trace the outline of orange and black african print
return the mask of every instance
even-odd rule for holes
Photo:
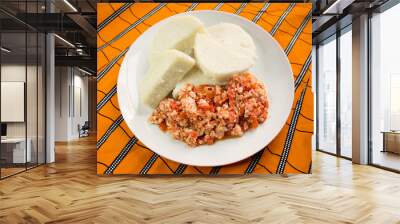
[[[97,52],[97,119],[98,123],[97,138],[97,174],[135,174],[139,175],[156,174],[205,174],[209,175],[230,174],[279,174],[310,173],[311,167],[311,149],[313,129],[313,93],[311,87],[311,70],[312,32],[311,27],[312,21],[311,4],[307,3],[98,3]],[[117,78],[120,66],[129,46],[144,32],[155,23],[175,14],[193,10],[218,10],[236,14],[248,19],[262,27],[273,35],[287,55],[291,64],[295,83],[295,96],[291,112],[286,124],[279,134],[269,145],[253,156],[240,162],[226,166],[218,167],[196,167],[177,163],[161,157],[153,152],[140,142],[129,129],[125,123],[119,109],[117,97]]]

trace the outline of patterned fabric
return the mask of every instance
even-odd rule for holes
[[[275,173],[279,174],[310,173],[311,167],[311,139],[313,132],[313,94],[311,88],[311,41],[312,37],[311,24],[311,3],[167,3],[98,3],[97,55],[98,60],[97,71],[97,117],[98,121],[97,140],[97,174],[136,174],[140,175],[157,174],[170,174],[174,175],[191,174],[206,174],[210,175],[229,174],[266,174]],[[149,149],[133,135],[124,121],[119,109],[116,91],[117,78],[120,66],[129,46],[144,32],[155,23],[175,14],[193,10],[216,10],[234,13],[252,21],[271,33],[285,51],[290,61],[295,81],[295,96],[291,112],[286,124],[277,137],[267,146],[259,152],[246,160],[230,165],[219,167],[196,167],[177,163],[161,157]]]

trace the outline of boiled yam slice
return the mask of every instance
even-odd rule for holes
[[[198,66],[204,73],[209,75],[213,77],[216,81],[220,82],[224,82],[228,81],[231,76],[248,70],[248,69],[254,65],[254,58],[242,55],[231,49],[225,46],[213,38],[211,35],[203,33],[198,33],[195,38],[194,51],[195,58]]]
[[[207,32],[219,42],[226,47],[240,54],[251,57],[256,58],[256,48],[252,38],[248,33],[239,26],[234,24],[228,23],[219,23],[221,24],[214,25],[206,29]]]
[[[176,50],[166,50],[161,53],[157,54],[156,60],[152,62],[148,71],[145,77],[141,83],[141,98],[144,103],[154,108],[174,89],[176,85],[195,64],[195,60],[188,55]]]
[[[179,16],[173,18],[167,23],[160,27],[160,28],[155,35],[153,41],[150,54],[151,54],[150,58],[152,58],[153,54],[159,52],[169,49],[175,49],[183,52],[189,55],[193,54],[192,53],[195,36],[198,31],[203,31],[204,27],[201,21],[195,17],[191,16]]]

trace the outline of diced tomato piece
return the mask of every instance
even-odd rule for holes
[[[259,124],[258,121],[257,117],[253,116],[250,118],[250,127],[253,128],[257,128]]]
[[[165,132],[166,130],[167,132],[167,127],[166,122],[163,122],[159,124],[160,129]]]
[[[176,101],[172,101],[171,104],[171,108],[174,110],[178,110],[178,105]]]

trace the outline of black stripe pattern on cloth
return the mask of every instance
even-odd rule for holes
[[[283,174],[289,154],[291,147],[296,127],[298,119],[302,106],[307,88],[307,84],[302,91],[300,98],[297,102],[295,109],[293,113],[284,145],[284,146],[278,166],[276,172],[278,174]]]
[[[176,170],[175,169],[174,175],[182,175],[187,167],[188,166],[184,164],[180,164]]]
[[[97,105],[96,108],[97,111],[100,111],[103,106],[114,96],[117,91],[117,86],[115,85],[100,101]]]
[[[142,175],[148,174],[147,173],[158,158],[159,156],[158,154],[154,153],[153,154],[149,160],[147,162],[140,172],[139,174]]]
[[[214,9],[214,10],[218,10],[222,7],[224,3],[218,3]]]
[[[114,131],[122,122],[123,120],[123,118],[121,114],[107,130],[103,136],[98,140],[96,144],[96,148],[99,149]]]
[[[111,22],[117,17],[122,14],[125,10],[132,6],[135,3],[126,3],[118,9],[112,14],[100,23],[97,27],[97,32],[101,31],[101,30]]]
[[[309,55],[306,60],[301,70],[296,79],[294,84],[295,86],[295,90],[297,90],[297,89],[300,85],[303,80],[306,73],[311,64],[312,60],[312,52],[310,52]]]
[[[252,158],[252,159],[244,173],[245,174],[251,174],[254,170],[257,165],[257,164],[260,160],[263,154],[264,150],[263,148],[262,150],[255,154]]]
[[[238,10],[234,13],[238,15],[242,13],[241,12],[244,10],[245,6],[249,3],[242,3],[238,9]]]
[[[102,45],[103,46],[98,47],[97,51],[99,51],[107,47],[113,43],[118,40],[122,37],[127,33],[133,29],[147,19],[153,15],[165,6],[166,6],[167,3],[161,3],[158,5],[153,9],[138,20],[132,24],[130,25],[123,31],[117,35],[109,41]]]
[[[113,173],[113,172],[120,163],[126,156],[137,141],[137,139],[138,138],[134,137],[129,140],[129,141],[125,146],[120,152],[111,164],[105,171],[104,174],[109,175]]]
[[[293,37],[285,50],[285,53],[288,55],[292,49],[297,40],[301,33],[304,29],[307,24],[311,19],[312,15],[312,12],[310,11],[303,21],[299,27],[296,31]]]
[[[102,70],[98,73],[96,78],[97,80],[98,81],[102,79],[111,69],[118,61],[118,60],[126,54],[129,49],[129,47],[125,49],[117,56],[118,57],[113,58],[111,62]]]
[[[271,33],[272,36],[274,36],[276,32],[282,23],[289,14],[294,7],[295,7],[296,3],[290,3],[290,5],[288,7],[278,20],[275,24],[270,33]]]
[[[253,19],[252,21],[255,23],[257,23],[262,16],[266,11],[270,5],[270,3],[265,3],[262,8]]]
[[[214,167],[210,170],[209,175],[217,175],[219,172],[221,168],[221,166],[216,166],[218,167]]]

